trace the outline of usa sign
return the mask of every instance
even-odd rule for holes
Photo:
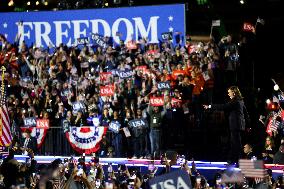
[[[114,94],[114,86],[112,85],[107,85],[105,86],[100,86],[100,96],[113,96]]]
[[[92,34],[98,34],[102,36],[107,36],[112,37],[115,43],[119,43],[120,39],[124,40],[126,44],[130,39],[137,40],[144,37],[148,38],[150,43],[158,43],[161,38],[162,33],[167,32],[181,32],[183,36],[185,33],[185,8],[184,4],[177,4],[173,5],[147,6],[120,8],[75,10],[55,11],[26,12],[8,13],[0,13],[0,33],[5,35],[6,38],[10,41],[14,41],[16,35],[20,35],[20,41],[24,41],[29,45],[33,43],[38,47],[42,46],[46,47],[50,45],[57,46],[61,43],[67,44],[69,46],[76,44],[78,39],[83,39],[85,36],[92,40]],[[121,38],[116,34],[121,32]],[[18,23],[22,20],[22,24]]]

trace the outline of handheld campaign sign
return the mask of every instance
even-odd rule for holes
[[[133,119],[135,120],[131,120],[129,123],[130,126],[133,127],[147,127],[147,122],[143,119]]]
[[[163,189],[167,188],[178,189],[192,189],[191,181],[189,176],[187,172],[183,170],[178,170],[180,171],[175,171],[170,173],[159,176],[149,180],[149,183],[150,189]]]
[[[29,118],[24,118],[24,127],[35,127],[37,125],[36,121],[36,117],[27,117]]]
[[[164,98],[162,97],[150,97],[150,105],[153,106],[163,106],[164,104]]]
[[[110,123],[109,126],[109,130],[113,131],[115,133],[119,133],[120,126],[121,126],[119,122],[114,122],[114,121]]]
[[[85,106],[82,102],[76,101],[78,102],[75,102],[72,104],[73,112],[74,113],[76,114],[78,111],[85,111]]]
[[[82,38],[77,38],[77,45],[80,45],[89,44],[89,38],[87,37],[80,37]]]
[[[107,44],[105,40],[104,41],[104,37],[98,34],[92,34],[92,38],[93,42],[103,48],[106,48],[107,46]]]
[[[104,86],[100,86],[100,95],[103,96],[113,96],[114,94],[114,86],[112,85],[108,85]]]
[[[49,120],[47,119],[37,119],[36,122],[36,127],[40,129],[49,129]]]
[[[14,41],[16,35],[20,36],[20,41],[24,41],[28,45],[35,43],[35,47],[48,47],[50,43],[53,46],[57,46],[61,43],[67,44],[69,46],[78,42],[83,44],[86,43],[84,37],[88,38],[90,42],[96,43],[101,46],[105,46],[105,41],[100,37],[105,36],[111,37],[114,43],[119,44],[120,39],[126,42],[131,40],[138,41],[141,37],[149,38],[148,43],[159,43],[162,33],[167,32],[173,32],[180,31],[185,34],[185,4],[175,4],[171,5],[145,6],[117,8],[99,9],[70,10],[58,11],[17,12],[0,13],[0,33],[6,36],[9,42]],[[18,24],[20,20],[22,20],[22,24]],[[117,33],[121,33],[118,37]]]
[[[172,40],[173,36],[172,38],[172,32],[163,32],[165,33],[161,33],[163,34],[161,35],[163,40]]]
[[[129,78],[133,76],[133,71],[131,70],[124,70],[122,71],[118,71],[118,74],[121,79],[125,79]]]
[[[170,90],[171,89],[170,84],[170,82],[159,82],[158,85],[158,89],[161,90]]]

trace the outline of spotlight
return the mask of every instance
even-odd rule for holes
[[[279,90],[279,85],[277,84],[274,85],[274,90],[277,91]]]
[[[28,0],[27,5],[30,6],[31,4],[30,0],[29,2]]]
[[[12,0],[10,0],[8,4],[8,6],[14,6],[14,1]]]
[[[270,98],[269,100],[268,98],[266,101],[267,104],[270,104],[271,102]]]
[[[240,4],[244,5],[243,4],[245,3],[244,0],[240,0]]]
[[[36,5],[39,5],[39,1],[36,1]]]
[[[46,2],[45,0],[44,5],[47,6],[48,4],[47,0]]]
[[[104,5],[106,7],[110,6],[109,5],[107,1]]]

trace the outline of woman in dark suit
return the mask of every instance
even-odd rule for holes
[[[242,149],[241,136],[241,132],[245,130],[245,113],[247,113],[244,103],[243,98],[237,86],[230,86],[228,90],[228,96],[230,97],[230,101],[228,103],[222,104],[203,105],[205,109],[219,110],[223,110],[229,113],[229,121],[230,139],[230,143],[231,149],[229,155],[229,161],[234,162],[238,162],[238,160],[241,156]]]

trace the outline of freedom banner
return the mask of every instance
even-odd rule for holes
[[[23,119],[24,123],[24,127],[35,127],[37,125],[36,121],[36,117],[27,117],[29,118],[25,118]]]
[[[150,105],[153,106],[163,106],[164,104],[164,97],[150,97]]]
[[[119,130],[121,126],[122,125],[118,122],[113,121],[109,124],[109,128],[108,126],[109,130],[110,130],[114,132],[115,133],[119,133]]]
[[[131,120],[129,123],[130,126],[133,127],[147,127],[147,122],[143,119],[133,119],[135,120]]]
[[[167,5],[147,6],[99,9],[70,10],[54,11],[42,11],[14,12],[0,13],[0,33],[4,35],[10,42],[14,41],[16,35],[20,36],[20,42],[24,41],[28,46],[34,43],[36,47],[42,46],[45,48],[50,45],[58,47],[62,42],[68,46],[76,45],[78,38],[80,43],[85,43],[84,37],[87,38],[93,38],[94,41],[100,45],[104,45],[103,41],[100,36],[107,36],[111,38],[114,43],[118,44],[122,39],[125,43],[131,40],[137,41],[141,38],[148,38],[148,43],[160,43],[162,33],[167,32],[181,32],[185,35],[185,4],[174,4],[172,5]],[[21,19],[22,24],[18,24]],[[119,36],[116,34],[118,33],[122,34]],[[97,35],[90,35],[92,34],[99,34]]]
[[[107,85],[105,86],[100,86],[100,96],[113,96],[114,94],[114,86],[112,85]]]
[[[168,81],[166,82],[159,82],[157,86],[160,91],[165,90],[170,90],[171,89],[170,84],[170,82]]]
[[[98,151],[100,146],[99,144],[104,135],[106,134],[107,128],[103,127],[71,127],[69,132],[66,132],[66,136],[69,142],[73,149],[79,153],[92,154],[90,153],[96,152]]]
[[[43,129],[49,129],[49,120],[47,119],[37,119],[36,122],[36,128]]]

